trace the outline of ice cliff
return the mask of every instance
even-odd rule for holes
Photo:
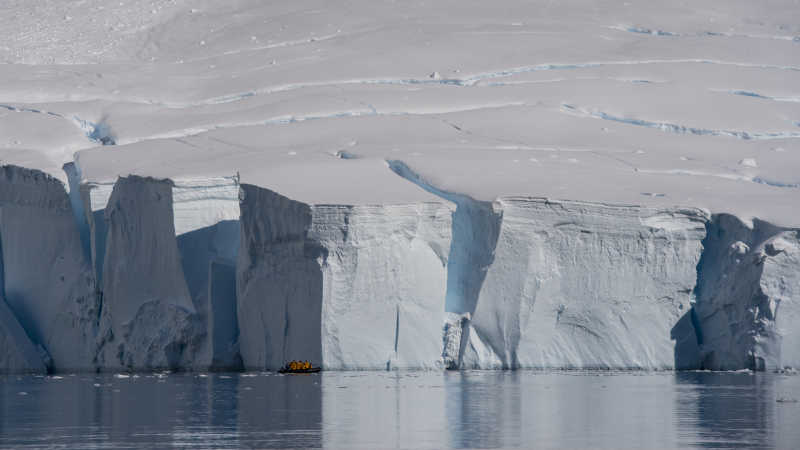
[[[235,264],[239,238],[238,213],[238,182],[234,176],[174,181],[133,176],[123,177],[112,183],[79,183],[80,171],[72,164],[65,167],[72,188],[69,197],[63,183],[38,171],[3,165],[0,181],[0,261],[2,304],[0,308],[3,370],[138,370],[158,368],[239,368],[235,311]]]
[[[695,289],[696,303],[692,317],[696,332],[699,366],[706,369],[723,370],[738,369],[744,367],[763,370],[800,365],[799,343],[797,325],[800,314],[800,231],[786,230],[758,220],[748,224],[733,216],[722,214],[716,216],[707,226],[708,231],[704,241],[705,251],[698,267],[698,282]],[[689,362],[688,366],[697,366],[696,362]]]
[[[489,268],[472,316],[463,363],[468,367],[584,367],[669,368],[673,366],[672,344],[669,334],[672,324],[688,309],[700,254],[705,214],[696,210],[667,210],[526,198],[501,198],[497,206],[504,214],[493,264]]]
[[[237,273],[237,292],[242,359],[247,368],[278,368],[289,359],[309,359],[322,362],[329,369],[433,368],[441,351],[442,304],[447,280],[446,263],[450,237],[450,208],[445,202],[379,206],[311,205],[289,199],[269,190],[246,184],[242,186],[242,242]]]
[[[8,308],[2,313],[6,337],[6,345],[17,343],[16,349],[3,348],[4,354],[8,355],[15,351],[31,356],[27,343],[14,324],[14,317],[25,331],[32,344],[42,349],[37,365],[52,365],[61,370],[84,369],[91,367],[93,356],[93,344],[100,307],[95,291],[94,277],[84,256],[78,231],[67,194],[62,183],[54,178],[39,171],[8,165],[0,167],[0,238],[3,297]]]
[[[109,370],[278,368],[289,359],[308,359],[328,369],[465,368],[506,368],[775,369],[799,365],[800,237],[798,230],[693,208],[636,206],[505,195],[487,202],[437,187],[397,160],[384,169],[394,178],[432,195],[424,200],[381,204],[318,203],[290,198],[275,190],[226,177],[153,178],[127,174],[110,181],[85,179],[77,165],[66,166],[71,191],[60,181],[35,170],[6,165],[0,169],[0,369],[10,372]]]
[[[102,281],[102,297],[103,311],[98,338],[98,365],[102,368],[237,368],[240,364],[236,350],[235,287],[232,274],[238,248],[238,183],[234,177],[172,181],[131,176],[117,179],[106,201],[107,185],[85,186],[82,192],[89,222],[98,276]],[[97,225],[98,211],[102,213],[102,226]]]

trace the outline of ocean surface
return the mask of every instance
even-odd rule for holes
[[[216,373],[84,374],[49,376],[0,376],[0,448],[157,448],[296,447],[363,448],[602,448],[753,447],[800,449],[800,375],[771,373],[647,372],[569,371],[519,371],[411,372],[331,372],[308,375],[281,375],[273,373]]]

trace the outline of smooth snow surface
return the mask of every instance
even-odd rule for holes
[[[741,1],[681,5],[599,0],[481,2],[301,1],[267,4],[257,0],[129,0],[111,5],[103,1],[7,0],[0,8],[0,133],[0,223],[5,299],[17,322],[54,368],[277,367],[290,358],[311,359],[329,368],[460,367],[522,367],[769,368],[798,364],[796,324],[799,280],[795,236],[800,220],[800,7],[795,0],[760,3]]]
[[[632,2],[578,1],[555,4],[543,2],[507,2],[499,9],[482,2],[437,2],[430,4],[356,1],[343,7],[316,0],[277,5],[248,0],[220,4],[205,0],[133,1],[114,7],[95,0],[68,7],[49,0],[6,1],[0,24],[11,39],[0,46],[0,105],[2,161],[45,170],[62,179],[61,167],[76,149],[97,147],[79,156],[87,182],[130,174],[173,179],[183,175],[224,176],[240,171],[243,182],[261,185],[303,202],[356,204],[411,201],[358,158],[401,159],[443,189],[487,201],[509,194],[653,206],[691,206],[792,226],[800,225],[797,211],[800,120],[800,58],[798,47],[800,8],[790,0],[765,6],[748,2],[716,2],[685,6]]]

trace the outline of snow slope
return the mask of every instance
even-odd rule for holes
[[[800,7],[795,0],[762,3],[712,1],[689,5],[597,0],[477,2],[319,1],[285,2],[186,0],[81,1],[9,0],[0,5],[0,115],[0,233],[5,299],[11,312],[34,346],[41,346],[52,370],[240,367],[274,368],[291,358],[313,358],[327,368],[458,367],[509,367],[772,368],[798,364],[796,319],[800,281],[796,236],[800,221]],[[12,340],[24,356],[31,352],[16,330]]]

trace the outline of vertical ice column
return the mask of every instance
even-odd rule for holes
[[[87,370],[93,367],[93,345],[98,309],[93,276],[84,256],[67,193],[60,181],[39,171],[12,166],[1,166],[0,171],[0,236],[2,243],[5,299],[10,309],[35,345],[39,345],[50,355],[55,370]]]
[[[99,343],[102,348],[99,358],[105,368],[149,369],[154,368],[193,368],[200,355],[206,332],[198,320],[184,276],[175,236],[172,201],[172,182],[165,180],[130,176],[118,179],[105,210],[105,217],[108,229],[103,271],[103,313]]]
[[[171,217],[173,224],[170,238],[168,230],[163,230],[163,240],[176,242],[181,271],[173,271],[172,276],[179,277],[172,281],[187,286],[199,326],[210,330],[212,326],[210,304],[215,303],[223,307],[235,307],[235,283],[224,284],[219,279],[213,288],[214,297],[210,297],[213,273],[217,269],[225,271],[224,267],[235,265],[239,244],[239,194],[238,177],[234,176],[183,178],[170,181]],[[106,212],[117,183],[104,181],[88,181],[80,186],[89,232],[90,252],[98,278],[103,280],[105,267],[115,267],[118,262],[105,266],[107,240],[110,235],[109,222]],[[234,368],[239,355],[234,342],[224,350],[225,354],[214,355],[211,342],[204,339],[201,349],[196,351],[192,367],[213,367],[213,360],[228,361],[233,365],[226,363],[225,368]],[[227,327],[234,338],[237,333],[236,320],[226,324],[216,323],[217,327]],[[134,233],[129,239],[140,239]],[[146,217],[152,212],[142,210]],[[101,280],[100,287],[106,284]]]
[[[800,295],[800,276],[797,269],[798,257],[797,231],[785,230],[755,219],[752,224],[746,224],[736,217],[728,214],[718,214],[709,225],[707,236],[703,243],[705,250],[698,266],[698,280],[695,292],[697,300],[693,310],[699,354],[693,367],[718,370],[733,370],[745,368],[760,370],[777,368],[786,365],[798,364],[796,326],[791,325],[800,315],[800,309],[797,305]]]
[[[307,205],[294,201],[265,189],[242,184],[241,221],[242,230],[237,271],[237,308],[240,350],[244,366],[248,368],[278,368],[291,359],[308,359],[318,364],[322,360],[321,337],[321,314],[323,294],[321,260],[327,257],[324,249],[307,238],[311,223],[311,208]]]

